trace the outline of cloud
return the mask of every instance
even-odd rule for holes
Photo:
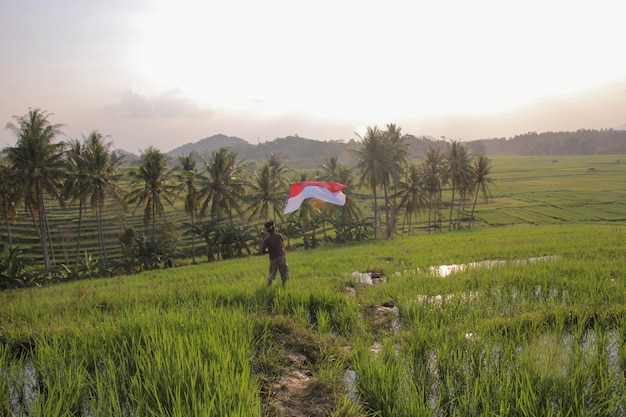
[[[211,117],[214,112],[210,108],[206,107],[195,101],[182,95],[179,89],[174,89],[155,95],[147,95],[134,90],[129,89],[124,91],[121,100],[116,104],[108,108],[110,112],[135,119],[161,119],[207,117]]]

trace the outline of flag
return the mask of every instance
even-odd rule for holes
[[[293,183],[291,186],[288,200],[283,214],[291,213],[299,209],[303,201],[308,198],[315,198],[330,203],[342,206],[346,203],[346,197],[342,190],[348,186],[335,182],[313,181],[305,181],[303,182]]]

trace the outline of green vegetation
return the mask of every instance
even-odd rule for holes
[[[119,415],[152,416],[175,415],[357,416],[378,414],[388,416],[443,415],[623,415],[626,386],[626,287],[625,276],[626,230],[622,225],[578,224],[497,228],[353,243],[288,254],[293,276],[286,289],[265,286],[266,257],[253,257],[105,279],[77,281],[50,286],[0,292],[1,369],[0,396],[6,415]],[[442,278],[428,271],[432,265],[468,264],[466,269]],[[357,276],[370,270],[383,276],[372,285],[360,283]],[[496,263],[469,264],[481,261],[500,261]]]
[[[13,272],[0,275],[2,289],[18,285],[31,285],[96,276],[105,277],[173,266],[176,258],[195,258],[203,251],[208,261],[241,257],[252,252],[262,234],[259,225],[272,214],[289,239],[301,239],[305,249],[316,248],[321,240],[342,243],[378,237],[379,228],[387,239],[411,229],[414,216],[428,205],[428,231],[441,228],[447,207],[443,197],[447,186],[451,187],[447,230],[463,230],[469,200],[474,196],[468,227],[471,223],[479,193],[488,199],[491,165],[485,155],[470,155],[466,145],[454,142],[433,150],[425,163],[409,163],[410,153],[407,136],[394,124],[387,125],[385,130],[370,128],[355,152],[359,161],[352,169],[333,157],[321,164],[318,171],[290,170],[278,156],[272,155],[259,167],[254,163],[243,163],[231,149],[220,148],[207,155],[182,155],[173,167],[168,157],[157,149],[149,148],[139,158],[137,166],[123,172],[105,137],[95,130],[81,141],[55,142],[60,126],[51,123],[48,113],[35,109],[9,124],[17,139],[15,146],[4,148],[0,162],[0,177],[4,191],[0,203],[7,238],[3,245],[8,250],[0,265],[0,272],[9,271],[17,246],[33,260],[22,259],[24,268],[18,276]],[[306,201],[296,213],[283,217],[282,213],[291,182],[316,180],[341,182],[349,187],[349,200],[343,207],[321,205],[319,201]],[[22,211],[31,216],[32,224],[21,217],[17,225],[18,213]],[[88,207],[95,222],[88,219]],[[97,242],[98,258],[93,254]],[[196,239],[205,244],[196,247]],[[60,245],[63,259],[58,259]]]
[[[0,162],[1,210],[4,232],[0,262],[0,289],[91,277],[107,277],[204,260],[213,261],[245,256],[256,251],[263,232],[260,223],[273,216],[292,247],[316,248],[322,242],[346,243],[383,236],[388,239],[424,232],[458,231],[489,226],[578,222],[621,222],[626,216],[623,204],[617,204],[624,192],[622,177],[625,169],[619,155],[571,156],[556,160],[545,157],[493,157],[469,153],[469,148],[460,142],[440,143],[426,150],[423,161],[410,152],[409,137],[401,133],[401,128],[390,123],[384,131],[373,126],[353,152],[358,162],[350,168],[334,157],[327,160],[314,171],[294,170],[273,153],[264,161],[243,161],[229,148],[221,148],[208,155],[184,155],[174,162],[155,148],[146,149],[133,168],[122,168],[103,135],[95,131],[81,140],[71,140],[68,144],[52,142],[61,126],[52,124],[47,113],[34,109],[10,125],[18,138],[15,147],[4,148]],[[307,201],[297,213],[281,217],[290,182],[303,180],[339,181],[347,185],[348,202],[343,208]]]
[[[49,146],[58,126],[49,124],[46,113],[36,111],[16,120],[17,146],[5,150],[0,166],[1,209],[6,235],[0,263],[0,369],[0,414],[14,416],[315,416],[572,415],[614,416],[626,414],[626,245],[625,165],[619,155],[484,158],[454,141],[446,148],[429,148],[424,160],[410,159],[399,127],[368,128],[355,173],[332,157],[316,171],[291,171],[273,154],[257,168],[240,164],[232,151],[222,148],[206,158],[181,158],[179,167],[171,168],[159,150],[149,149],[133,172],[122,172],[97,131],[66,149],[64,144]],[[339,209],[307,201],[297,213],[282,220],[293,276],[286,288],[266,286],[267,258],[252,256],[261,237],[254,224],[283,210],[276,190],[287,186],[293,180],[322,179],[348,184],[348,204]],[[142,213],[125,211],[127,202]],[[456,271],[441,277],[435,271]]]
[[[626,164],[616,162],[624,157],[613,155],[596,155],[594,156],[571,156],[561,157],[557,160],[547,157],[495,157],[491,160],[494,164],[491,176],[496,179],[496,184],[491,186],[492,196],[488,204],[478,204],[474,215],[477,223],[489,226],[507,226],[515,224],[541,224],[591,222],[622,222],[626,220],[626,206],[623,201],[626,191]]]

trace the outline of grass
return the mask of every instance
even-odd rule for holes
[[[614,164],[618,156],[546,158],[495,157],[493,177],[500,179],[488,204],[478,202],[473,230],[427,234],[339,245],[325,244],[311,251],[289,251],[288,258],[293,277],[285,289],[266,286],[267,258],[259,256],[145,272],[137,275],[78,281],[0,292],[0,414],[16,416],[62,415],[117,416],[318,416],[569,415],[613,416],[626,414],[626,227],[625,182],[626,164]],[[442,278],[429,272],[430,266],[480,263],[484,266],[469,268]],[[381,272],[383,283],[371,285],[356,282],[353,273]],[[290,385],[296,375],[304,375],[300,386]]]
[[[297,353],[305,358],[299,366],[311,374],[307,394],[295,393],[305,408],[315,399],[325,407],[315,415],[359,416],[367,413],[397,416],[434,415],[618,415],[624,412],[626,331],[625,229],[618,225],[579,224],[575,225],[520,226],[418,236],[388,241],[371,241],[288,253],[293,276],[286,289],[265,286],[267,258],[257,257],[148,272],[133,276],[82,281],[0,292],[1,370],[0,401],[8,415],[207,415],[285,415],[278,384],[295,368],[288,358]],[[471,263],[485,260],[503,260],[499,266],[469,268],[444,278],[426,272],[430,265]],[[356,284],[351,272],[381,271],[386,279],[379,285]],[[350,370],[354,375],[355,393],[347,391],[344,376]],[[383,317],[373,318],[374,306],[393,306]]]

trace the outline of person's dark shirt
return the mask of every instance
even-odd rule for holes
[[[279,233],[272,232],[265,238],[262,244],[261,251],[262,254],[269,252],[269,258],[274,259],[281,256],[286,256],[284,248],[283,239],[282,235]]]

